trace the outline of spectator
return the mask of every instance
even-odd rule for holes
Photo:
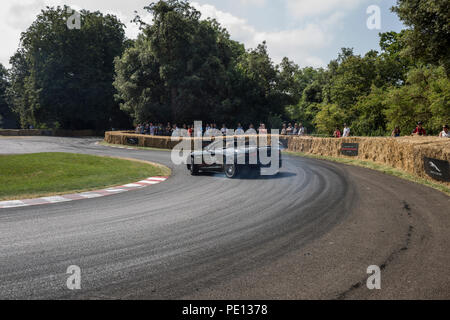
[[[212,124],[206,124],[205,131],[205,135],[209,135],[212,129]]]
[[[334,132],[333,135],[335,138],[339,138],[341,137],[341,133],[338,127],[336,127]]]
[[[192,131],[192,126],[190,125],[188,125],[188,130],[187,128],[188,136],[191,137],[192,137],[193,129]]]
[[[303,127],[302,123],[299,123],[298,134],[300,136],[304,136],[306,132],[304,127]]]
[[[172,135],[176,136],[180,136],[179,131],[180,131],[178,127],[177,128],[177,124],[174,124],[172,127]]]
[[[265,124],[263,123],[261,123],[259,129],[258,128],[259,134],[267,134],[267,129],[265,128]]]
[[[222,135],[224,135],[225,136],[227,132],[227,129],[225,124],[223,124],[221,130]]]
[[[412,135],[425,136],[426,136],[426,132],[424,128],[422,126],[423,124],[420,120],[417,124],[416,128],[412,131]]]
[[[237,128],[235,132],[236,135],[243,135],[245,133],[241,125],[241,123],[238,123]]]
[[[350,135],[350,128],[346,125],[348,124],[344,124],[344,128],[343,132],[342,137],[349,137]]]
[[[292,135],[293,129],[291,123],[289,123],[287,128],[286,131],[287,135]]]
[[[286,135],[287,134],[286,129],[286,124],[284,123],[282,124],[282,128],[280,134],[281,135]]]
[[[153,136],[154,134],[155,136],[156,126],[153,125],[153,123],[150,123],[150,128],[149,126],[150,131],[149,129],[149,134]]]
[[[168,122],[165,130],[165,135],[167,136],[171,136],[172,134],[172,126],[170,122]]]
[[[392,132],[391,135],[391,137],[399,137],[400,135],[400,131],[399,127],[396,126]]]
[[[448,125],[444,125],[443,127],[443,131],[440,132],[439,137],[444,138],[450,138],[450,134]]]
[[[292,131],[292,135],[297,135],[298,133],[299,128],[297,122],[296,124],[295,122],[294,127]]]

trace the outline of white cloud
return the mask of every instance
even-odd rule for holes
[[[355,8],[362,3],[368,0],[286,0],[286,7],[290,15],[299,18],[306,18],[322,16],[328,15],[330,13],[338,11],[344,11]]]
[[[239,1],[239,5],[243,5],[248,6],[248,5],[253,6],[261,7],[265,5],[266,4],[266,0],[237,0],[238,3]]]
[[[293,60],[301,66],[312,65],[317,67],[325,65],[323,61],[312,53],[312,51],[326,47],[331,40],[331,34],[326,31],[325,28],[318,24],[307,24],[305,27],[278,31],[258,31],[244,19],[235,16],[229,13],[219,10],[213,6],[208,4],[202,5],[196,2],[191,3],[201,12],[203,18],[211,17],[217,20],[227,29],[233,39],[243,42],[247,48],[254,48],[263,41],[267,41],[268,51],[275,63],[278,63],[286,56]]]
[[[213,4],[220,0],[207,0],[209,4],[191,3],[202,12],[203,17],[211,17],[217,19],[229,32],[232,38],[244,43],[247,48],[254,48],[265,39],[267,41],[268,49],[271,56],[277,64],[285,55],[302,66],[308,65],[323,66],[323,62],[319,57],[329,56],[325,53],[337,38],[342,37],[339,33],[340,29],[344,27],[343,21],[351,10],[365,2],[382,0],[281,0],[277,1],[261,0],[232,0],[233,13],[218,10]],[[9,58],[18,47],[20,35],[34,20],[39,12],[47,6],[63,5],[67,1],[59,0],[2,0],[2,10],[0,14],[0,32],[2,36],[2,46],[0,46],[0,62],[7,66]],[[139,32],[138,26],[130,21],[134,18],[134,10],[138,10],[145,22],[151,22],[151,15],[142,9],[150,1],[144,0],[121,1],[117,0],[72,0],[68,3],[75,9],[84,8],[92,11],[99,10],[104,13],[115,14],[125,24],[127,37],[135,38]],[[263,7],[268,10],[277,10],[278,16],[281,10],[285,15],[286,21],[271,21],[270,26],[275,29],[262,30],[255,27],[240,15],[239,8]]]
[[[2,35],[2,44],[0,47],[0,63],[9,68],[9,59],[18,48],[21,32],[24,32],[33,22],[38,14],[47,6],[62,6],[68,3],[62,0],[23,0],[19,1],[13,0],[2,0],[2,10],[0,13],[0,32]],[[117,16],[126,26],[125,32],[127,37],[131,38],[135,38],[139,32],[139,27],[130,21],[134,18],[134,9],[138,9],[142,6],[139,5],[135,8],[130,9],[120,8],[111,8],[107,3],[102,5],[97,2],[79,1],[76,5],[73,0],[70,7],[76,10],[85,9],[92,11],[100,10],[103,14],[112,14]],[[147,22],[151,22],[151,15],[145,11],[140,13],[143,20]]]

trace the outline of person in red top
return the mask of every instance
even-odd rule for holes
[[[417,127],[413,130],[412,135],[426,136],[426,132],[424,128],[422,126],[422,122],[419,121],[417,124]]]
[[[341,133],[339,129],[339,128],[336,127],[336,128],[333,135],[335,138],[339,138],[341,137]]]

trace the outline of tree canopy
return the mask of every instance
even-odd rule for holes
[[[127,49],[122,57],[116,59],[115,67],[117,75],[114,84],[118,92],[117,97],[121,102],[122,109],[129,113],[139,122],[151,119],[156,121],[191,122],[197,119],[230,123],[237,121],[248,123],[255,121],[267,121],[270,115],[283,113],[283,94],[279,89],[277,80],[278,74],[277,69],[269,57],[265,43],[260,44],[256,49],[246,51],[243,45],[230,39],[229,34],[214,19],[200,20],[200,13],[186,2],[180,1],[160,1],[145,7],[153,16],[152,25],[147,25],[137,17],[143,31],[133,46]]]
[[[8,88],[7,72],[6,68],[0,63],[0,127],[1,129],[6,115],[8,112],[9,114],[9,107],[7,101],[6,94],[7,86]]]
[[[84,10],[80,12],[80,29],[67,28],[67,7],[46,7],[21,37],[21,45],[10,60],[11,68],[7,71],[0,65],[0,117],[11,110],[19,117],[21,126],[78,129],[105,129],[113,127],[131,127],[132,123],[154,122],[191,123],[195,120],[233,125],[263,122],[276,129],[284,122],[302,122],[308,132],[329,135],[337,128],[349,123],[355,135],[388,135],[393,128],[398,126],[403,133],[409,133],[418,121],[423,121],[428,132],[437,133],[442,125],[450,122],[449,89],[449,28],[449,2],[444,0],[398,0],[393,10],[408,27],[400,32],[380,33],[379,52],[372,50],[363,55],[355,54],[353,48],[343,48],[325,68],[300,67],[286,56],[278,65],[271,61],[265,41],[251,49],[233,40],[227,30],[214,19],[203,19],[199,11],[186,1],[176,0],[161,0],[144,7],[154,18],[148,25],[137,15],[134,20],[140,27],[141,32],[135,40],[126,39],[123,24],[114,16]]]
[[[112,85],[114,74],[113,62],[115,57],[122,54],[125,44],[123,24],[114,16],[84,10],[80,12],[81,29],[69,29],[65,22],[70,15],[65,7],[55,7],[48,7],[39,14],[33,23],[21,37],[21,47],[11,59],[11,87],[10,94],[13,110],[19,115],[22,126],[33,125],[37,127],[45,127],[75,129],[104,129],[110,127],[114,122],[120,124],[120,109],[114,99],[114,89]]]

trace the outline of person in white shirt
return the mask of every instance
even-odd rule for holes
[[[305,134],[305,129],[302,124],[303,123],[299,123],[298,134],[300,136],[304,136]]]
[[[444,138],[450,138],[450,134],[449,130],[448,125],[444,125],[443,127],[443,131],[440,132],[439,137]]]
[[[225,124],[223,124],[221,130],[222,135],[226,135],[227,131],[227,129]]]
[[[261,123],[259,129],[258,128],[259,134],[267,134],[267,129],[265,128],[265,124],[263,123]]]
[[[236,131],[235,129],[235,134],[238,135],[243,135],[245,133],[240,123],[239,122]]]
[[[294,127],[292,131],[292,135],[297,135],[298,133],[299,128],[297,122],[296,124],[295,122]]]
[[[348,124],[344,124],[344,128],[342,137],[349,137],[350,133],[350,128],[346,125]]]

